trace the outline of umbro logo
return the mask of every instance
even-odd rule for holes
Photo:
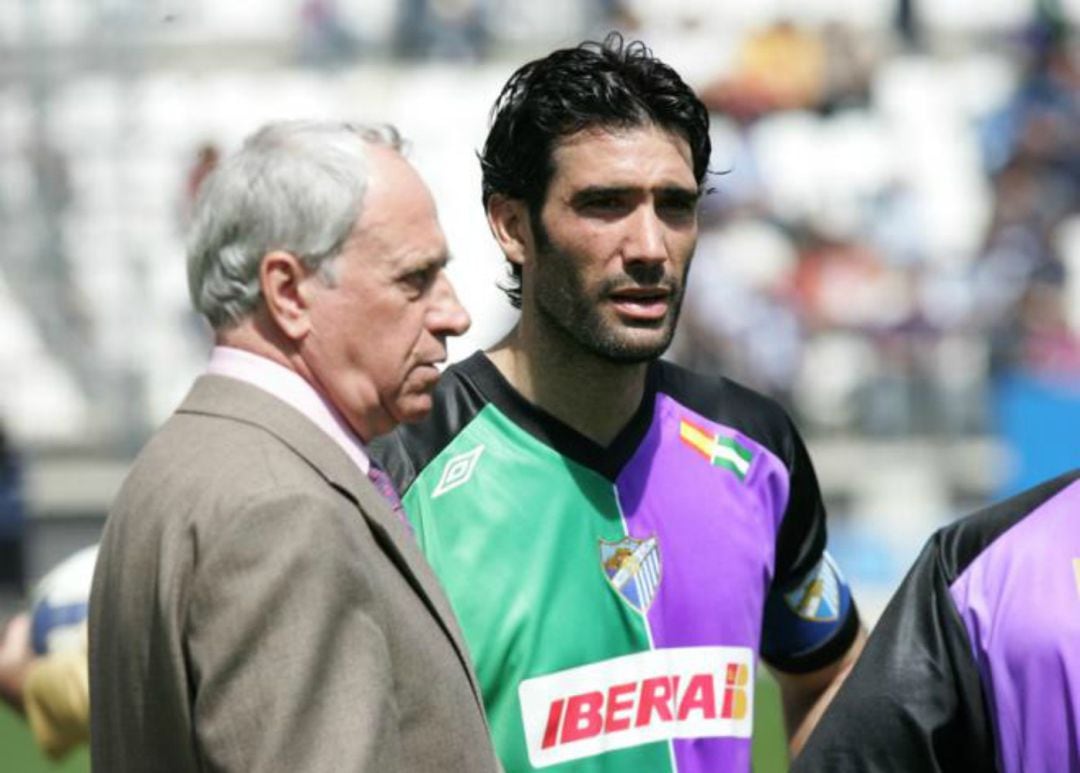
[[[466,483],[472,476],[476,468],[478,460],[484,449],[484,445],[479,445],[471,450],[450,459],[445,465],[441,476],[432,494],[432,498],[436,498]]]

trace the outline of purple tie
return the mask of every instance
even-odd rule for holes
[[[412,533],[412,526],[407,517],[403,508],[402,503],[391,478],[387,472],[373,460],[371,460],[367,476],[374,486],[384,498],[392,510]]]

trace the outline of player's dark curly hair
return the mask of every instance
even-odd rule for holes
[[[626,128],[653,125],[680,135],[690,144],[695,178],[700,188],[704,183],[711,150],[708,110],[674,70],[653,56],[649,48],[641,41],[625,42],[619,33],[613,32],[602,42],[588,41],[574,48],[561,49],[522,66],[511,76],[492,108],[491,127],[480,158],[482,171],[482,199],[485,209],[492,195],[499,194],[525,201],[533,222],[539,224],[539,215],[553,172],[552,153],[559,139],[591,127]],[[521,304],[521,267],[511,263],[512,276],[502,287],[516,308]]]

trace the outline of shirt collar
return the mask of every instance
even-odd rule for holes
[[[226,346],[214,346],[206,372],[210,374],[228,377],[246,382],[276,397],[300,412],[333,439],[365,475],[369,474],[370,460],[364,444],[350,428],[335,408],[307,381],[296,372],[260,355],[248,351]]]

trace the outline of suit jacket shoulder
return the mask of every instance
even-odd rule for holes
[[[296,770],[336,768],[486,770],[493,765],[477,690],[452,611],[407,531],[344,452],[301,414],[255,387],[222,377],[203,377],[181,407],[141,453],[108,518],[92,597],[90,645],[94,765],[107,770]]]

